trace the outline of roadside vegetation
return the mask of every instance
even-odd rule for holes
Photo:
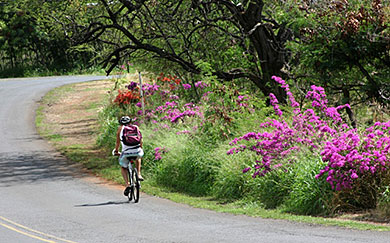
[[[201,116],[182,117],[180,123],[175,124],[168,120],[156,122],[144,121],[138,116],[145,140],[145,156],[143,164],[145,180],[142,188],[144,192],[193,206],[223,212],[271,218],[292,220],[302,222],[341,226],[359,229],[382,230],[389,230],[384,216],[386,212],[369,210],[348,211],[338,210],[330,212],[330,204],[323,203],[333,201],[341,193],[330,189],[330,185],[324,180],[316,180],[315,177],[325,165],[318,157],[303,153],[296,159],[294,164],[287,163],[288,170],[275,170],[262,177],[252,178],[251,174],[241,172],[254,163],[255,155],[241,153],[233,155],[226,154],[232,147],[229,143],[231,138],[218,139],[216,144],[212,139],[213,135],[223,136],[222,126],[212,126],[214,132],[206,131],[204,126],[186,133],[202,120]],[[120,84],[126,91],[125,85],[138,78],[135,74],[127,78],[101,83],[97,82],[65,86],[50,92],[41,102],[41,106],[37,114],[37,125],[41,134],[48,139],[60,151],[73,161],[81,164],[90,171],[98,175],[121,184],[123,183],[116,158],[110,155],[114,142],[116,128],[118,124],[116,116],[139,111],[138,102],[126,105],[126,110],[114,102],[118,96],[118,90],[112,89]],[[259,121],[253,113],[239,112],[253,107],[248,95],[245,102],[235,105],[239,110],[228,112],[230,114],[239,113],[246,116],[252,114],[248,120],[235,119],[230,122],[230,130],[243,134],[258,128]],[[264,112],[275,119],[274,110],[260,103],[261,111],[255,112],[259,115]],[[149,102],[153,95],[157,96],[172,82],[166,82],[151,96],[144,97]],[[170,95],[188,92],[181,83]],[[242,123],[249,125],[245,130],[240,129]],[[103,124],[101,131],[97,132],[98,124]],[[211,92],[209,86],[202,91]],[[184,101],[173,96],[177,102]],[[104,147],[97,146],[96,140]],[[146,102],[146,107],[151,107],[150,103]],[[202,139],[211,142],[205,144]],[[383,224],[371,224],[378,221]],[[80,124],[84,124],[80,132]],[[238,123],[237,127],[231,125]],[[161,104],[156,103],[156,108]]]
[[[153,186],[163,186],[172,190],[196,196],[207,196],[226,202],[238,201],[255,204],[266,209],[279,209],[283,212],[305,215],[333,216],[341,212],[374,209],[373,213],[377,219],[386,222],[390,216],[384,209],[389,207],[388,189],[389,175],[387,161],[389,142],[389,124],[378,122],[366,127],[354,128],[344,122],[347,115],[341,111],[347,106],[328,107],[326,95],[321,87],[313,86],[301,104],[296,102],[292,91],[284,80],[274,76],[275,81],[283,87],[289,97],[289,105],[279,105],[275,97],[271,94],[271,107],[267,106],[264,97],[253,89],[242,88],[238,92],[234,84],[226,85],[210,80],[196,82],[192,85],[184,82],[177,77],[161,73],[157,78],[149,80],[142,88],[144,95],[144,111],[142,108],[139,83],[122,78],[117,81],[106,106],[100,114],[102,129],[97,143],[109,151],[115,146],[115,133],[121,115],[129,115],[136,118],[144,134],[145,146],[144,173]]]
[[[0,78],[21,77],[64,75],[85,74],[103,74],[104,70],[99,66],[94,58],[94,51],[92,47],[76,47],[74,43],[56,20],[64,16],[58,12],[55,13],[53,9],[59,9],[68,1],[55,1],[51,3],[48,1],[31,1],[21,0],[19,1],[0,1]]]
[[[107,75],[118,69],[120,73],[128,73],[135,68],[149,74],[142,88],[136,78],[115,80],[103,110],[99,114],[101,129],[97,144],[109,153],[113,147],[118,118],[124,114],[134,116],[144,132],[146,150],[144,168],[150,186],[157,186],[194,196],[209,197],[225,203],[236,203],[301,215],[332,216],[344,211],[355,212],[371,210],[372,216],[384,222],[389,222],[390,194],[389,153],[390,147],[388,107],[390,99],[390,6],[388,1],[375,0],[309,1],[285,0],[281,1],[251,0],[156,1],[150,0],[122,1],[46,1],[42,4],[31,0],[0,2],[0,55],[4,61],[0,65],[0,72],[26,73],[21,69],[50,70],[54,73],[67,73],[72,70],[105,69]],[[144,93],[144,107],[141,98],[141,89]]]

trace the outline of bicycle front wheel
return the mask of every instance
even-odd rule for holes
[[[133,185],[131,190],[132,194],[132,198],[133,198],[135,203],[137,203],[139,202],[140,188],[140,183],[138,177],[138,172],[136,168],[133,168],[132,173],[132,179]]]
[[[129,202],[132,200],[133,196],[133,187],[132,174],[129,168],[127,170],[129,183],[130,185],[130,190],[128,195],[127,195]]]

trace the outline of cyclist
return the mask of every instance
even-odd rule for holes
[[[126,188],[123,195],[128,196],[130,188],[129,185],[129,180],[127,170],[128,165],[128,161],[127,157],[136,157],[136,168],[138,172],[138,177],[140,181],[144,180],[141,174],[141,159],[144,154],[142,147],[142,134],[141,136],[139,145],[131,146],[124,144],[122,140],[123,132],[125,126],[135,126],[139,130],[137,126],[131,123],[135,121],[128,116],[122,116],[119,121],[120,125],[118,128],[116,136],[116,143],[114,153],[118,155],[119,153],[119,147],[121,144],[122,151],[119,157],[119,163],[121,167],[121,173],[125,182]]]

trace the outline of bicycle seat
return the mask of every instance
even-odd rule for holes
[[[136,160],[138,158],[135,156],[133,157],[127,157],[128,160],[131,161],[131,162]]]

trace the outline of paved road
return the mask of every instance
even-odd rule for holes
[[[301,224],[277,220],[267,220],[219,213],[193,208],[143,194],[139,204],[127,203],[122,194],[122,189],[81,173],[76,173],[77,168],[70,168],[63,157],[55,152],[48,144],[37,135],[34,125],[34,111],[37,106],[36,102],[50,89],[64,84],[98,79],[103,77],[92,77],[60,77],[0,80],[0,238],[0,242],[120,242],[128,241],[133,242],[335,242],[339,243],[350,242],[390,242],[390,232],[359,231],[340,228]]]

